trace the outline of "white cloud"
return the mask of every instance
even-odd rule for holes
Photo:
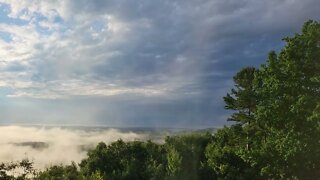
[[[11,87],[16,90],[13,94],[9,94],[8,97],[27,97],[44,99],[49,98],[47,99],[67,98],[73,96],[111,96],[125,94],[134,94],[148,96],[160,96],[166,93],[166,90],[154,87],[133,88],[123,87],[119,87],[112,84],[107,84],[103,82],[93,82],[85,83],[84,81],[73,79],[75,80],[51,81],[46,83],[22,82],[16,82],[12,84],[2,82],[3,86]]]
[[[22,26],[6,24],[0,24],[0,31],[8,32],[11,36],[12,41],[8,42],[3,42],[0,44],[0,48],[1,48],[0,54],[2,61],[8,62],[13,61],[21,61],[28,60],[33,57],[35,51],[33,47],[39,40],[40,36],[36,31],[35,33],[34,27],[31,25]]]
[[[104,142],[108,144],[119,139],[126,141],[141,140],[147,140],[150,136],[146,133],[136,133],[128,131],[124,132],[114,129],[94,129],[94,128],[87,130],[53,127],[34,127],[12,126],[0,126],[0,134],[1,138],[0,143],[1,146],[0,151],[0,158],[1,162],[19,161],[26,158],[34,162],[35,168],[43,168],[51,165],[66,164],[70,164],[72,160],[78,163],[86,156],[86,149],[95,147],[100,142]],[[32,147],[31,143],[38,143],[38,149]]]
[[[125,42],[126,34],[131,30],[128,26],[110,15],[99,15],[96,17],[87,16],[83,14],[77,15],[73,15],[79,22],[65,32],[60,32],[62,25],[57,22],[53,22],[54,18],[60,15],[59,11],[64,11],[64,7],[58,6],[64,4],[39,1],[8,1],[4,2],[10,4],[11,10],[9,16],[15,18],[29,20],[29,24],[24,26],[5,24],[0,24],[0,31],[4,31],[10,34],[12,38],[12,42],[7,42],[1,41],[0,48],[1,48],[0,55],[2,58],[2,69],[6,69],[13,62],[17,62],[28,67],[28,71],[20,72],[22,77],[18,77],[16,72],[1,72],[1,82],[2,86],[12,87],[13,93],[8,95],[8,97],[57,98],[64,98],[77,95],[84,96],[108,96],[131,93],[136,94],[142,94],[149,96],[164,94],[165,90],[146,86],[132,88],[123,86],[109,87],[106,82],[85,78],[73,78],[75,72],[82,72],[81,76],[91,75],[91,67],[122,53],[117,50],[112,50],[117,46]],[[95,30],[91,29],[97,19],[106,25],[101,29]],[[34,21],[37,12],[48,18],[48,20]],[[48,28],[51,32],[43,33],[37,28],[37,24],[43,28]],[[33,81],[33,77],[37,72],[43,81]],[[100,49],[103,51],[95,53],[96,49]],[[70,16],[65,18],[72,18]]]

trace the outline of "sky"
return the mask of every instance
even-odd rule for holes
[[[267,53],[272,50],[280,50],[284,45],[281,39],[299,32],[302,25],[307,19],[320,20],[320,0],[270,0],[266,1],[248,0],[178,0],[174,1],[168,0],[47,0],[0,0],[0,124],[44,124],[104,126],[121,127],[135,126],[152,127],[220,127],[227,124],[226,120],[230,112],[225,110],[222,98],[233,86],[232,76],[242,68],[248,66],[258,67],[266,61]]]

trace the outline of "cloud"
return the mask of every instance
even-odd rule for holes
[[[93,148],[100,142],[104,142],[108,144],[119,139],[126,141],[141,140],[146,140],[152,136],[146,132],[137,133],[130,131],[121,131],[116,129],[90,128],[77,129],[73,128],[45,127],[40,126],[36,127],[10,126],[0,126],[1,138],[0,143],[1,147],[0,152],[0,156],[1,162],[6,162],[19,161],[26,158],[34,162],[35,168],[40,169],[51,165],[66,164],[70,164],[72,160],[78,163],[86,157],[87,150]]]
[[[236,0],[219,1],[215,0],[189,1],[181,0],[173,2],[168,0],[154,1],[141,0],[129,2],[116,0],[100,1],[69,0],[61,1],[41,1],[37,0],[23,1],[13,1],[1,0],[2,17],[0,21],[0,50],[0,86],[4,89],[1,93],[8,101],[17,102],[27,98],[44,100],[33,105],[41,109],[41,104],[56,99],[70,99],[75,102],[77,98],[90,97],[95,107],[100,105],[96,99],[119,99],[111,102],[117,102],[126,97],[135,97],[129,102],[125,102],[120,106],[109,105],[104,109],[113,108],[120,113],[116,107],[131,106],[145,104],[140,102],[150,102],[149,106],[155,108],[150,115],[147,110],[142,110],[141,119],[151,118],[151,123],[160,117],[174,119],[174,113],[178,118],[188,116],[182,110],[187,102],[191,104],[187,110],[195,114],[189,114],[185,124],[191,124],[195,121],[209,123],[210,119],[219,119],[211,124],[221,124],[220,117],[224,117],[228,112],[214,110],[216,114],[206,110],[192,110],[192,104],[209,104],[211,109],[223,106],[221,98],[232,85],[232,75],[245,66],[258,66],[265,61],[268,51],[280,49],[283,44],[281,38],[299,31],[303,22],[309,19],[319,20],[320,16],[318,12],[320,4],[317,0],[298,1],[294,0],[272,1]],[[166,108],[159,114],[156,109],[159,99],[166,100],[166,104],[181,111],[175,113]],[[115,115],[99,112],[88,117],[104,115],[106,120]],[[129,121],[132,116],[121,116]],[[68,104],[74,107],[78,104]]]

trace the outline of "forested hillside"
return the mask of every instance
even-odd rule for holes
[[[32,168],[32,163],[26,161],[16,164],[0,164],[0,179],[14,179],[12,174],[16,174],[18,179],[32,178],[37,179],[169,179],[316,179],[320,177],[320,23],[315,21],[308,21],[303,25],[301,33],[283,39],[286,44],[279,52],[271,51],[266,62],[258,68],[250,67],[243,68],[234,77],[234,88],[224,97],[225,107],[233,112],[228,120],[234,122],[232,126],[224,127],[213,134],[207,133],[198,133],[187,135],[168,137],[163,145],[151,142],[126,142],[119,140],[109,145],[102,143],[98,144],[96,148],[88,152],[88,156],[78,165],[74,163],[67,166],[53,166],[41,172],[35,172]],[[25,173],[18,173],[19,167]]]

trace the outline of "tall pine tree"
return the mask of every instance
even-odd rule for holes
[[[257,70],[253,67],[247,67],[238,72],[234,77],[235,87],[230,91],[232,92],[227,94],[224,98],[225,104],[226,102],[225,108],[230,109],[235,111],[228,120],[233,121],[238,123],[243,127],[246,134],[247,134],[246,141],[246,146],[247,150],[250,150],[250,143],[251,145],[250,139],[253,134],[254,124],[254,113],[256,109],[257,100],[256,98],[256,94],[254,90],[254,80],[255,74]]]

